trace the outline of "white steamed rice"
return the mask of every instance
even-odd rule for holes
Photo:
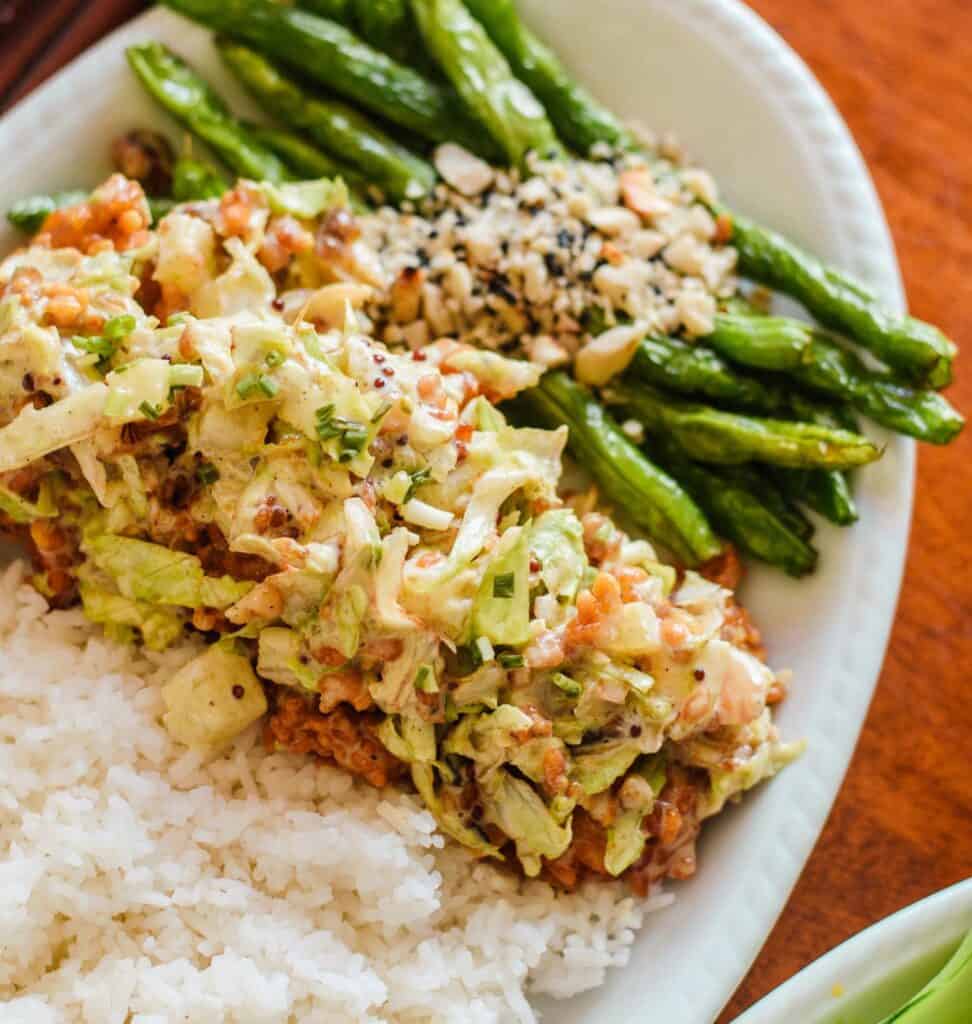
[[[591,885],[570,896],[474,862],[461,849],[444,841],[417,800],[392,790],[378,792],[331,767],[305,758],[265,753],[255,731],[240,739],[228,754],[209,764],[175,744],[160,726],[160,684],[196,650],[192,643],[158,656],[111,644],[76,611],[51,613],[15,564],[0,577],[0,1020],[5,1024],[172,1024],[176,1022],[463,1022],[534,1021],[528,991],[565,997],[603,982],[607,968],[625,963],[644,912],[667,901],[662,895],[647,903],[632,900],[618,885]]]

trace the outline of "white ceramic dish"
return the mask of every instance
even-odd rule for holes
[[[664,1021],[668,1024],[710,1024],[765,941],[819,833],[846,769],[879,673],[897,598],[907,541],[913,483],[914,445],[890,438],[884,460],[860,474],[861,526],[847,531],[821,528],[822,564],[817,576],[796,585],[775,573],[753,573],[744,593],[768,639],[773,663],[793,667],[797,684],[778,717],[786,734],[808,739],[808,756],[710,828],[702,846],[700,875],[679,889],[677,905],[653,917],[634,948],[631,967],[614,973],[603,988],[550,1013],[559,1024]],[[601,97],[624,115],[661,129],[673,129],[720,181],[734,204],[783,230],[873,286],[890,307],[901,308],[903,296],[892,244],[873,186],[847,128],[805,66],[762,21],[734,0],[604,0],[594,8],[584,0],[524,0],[529,18]],[[252,110],[215,59],[205,34],[166,12],[152,10],[99,44],[0,121],[0,148],[4,154],[3,206],[21,195],[67,186],[92,185],[109,172],[109,139],[134,125],[159,125],[178,138],[177,129],[142,94],[124,64],[124,47],[137,39],[162,38],[192,60],[240,110]],[[15,240],[1,228],[0,252]]]
[[[819,959],[738,1018],[733,1024],[787,1024],[795,1020],[803,1024],[873,1024],[900,1007],[935,975],[972,924],[972,878],[920,901],[875,924]]]

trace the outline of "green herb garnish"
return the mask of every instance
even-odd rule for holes
[[[494,576],[493,585],[493,598],[513,598],[515,590],[515,574],[511,572]]]
[[[210,485],[219,479],[220,475],[218,469],[211,463],[202,463],[196,470],[197,479],[204,485]]]

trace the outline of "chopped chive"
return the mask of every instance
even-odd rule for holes
[[[114,342],[106,337],[98,336],[89,337],[79,336],[73,336],[72,343],[76,347],[83,351],[97,355],[104,359],[110,357],[114,352],[116,347]]]
[[[440,691],[433,671],[431,665],[422,665],[418,670],[415,679],[415,687],[419,692],[426,693],[436,693]]]
[[[410,474],[410,483],[403,499],[403,504],[406,503],[414,497],[419,487],[425,484],[431,477],[431,471],[427,466],[415,471]]]
[[[582,692],[582,685],[565,674],[557,672],[551,678],[552,683],[560,689],[565,694],[570,697],[576,697],[580,696]]]
[[[279,386],[274,379],[264,374],[248,374],[239,381],[236,386],[236,391],[240,398],[245,400],[254,397],[258,392],[269,398],[275,397],[279,390]]]
[[[279,350],[274,349],[268,352],[265,358],[266,365],[271,368],[275,368],[281,365],[284,361],[285,357]]]
[[[524,657],[520,654],[515,652],[504,651],[497,654],[497,660],[501,667],[505,669],[512,669],[524,667],[525,663]]]
[[[316,430],[318,438],[322,441],[329,440],[340,435],[340,429],[334,424],[334,407],[331,403],[317,409],[315,414],[316,422]]]
[[[157,406],[154,406],[147,401],[143,401],[139,406],[139,410],[146,418],[154,421],[158,419],[161,413],[161,409]]]
[[[207,486],[212,484],[218,480],[220,476],[218,469],[211,463],[203,463],[196,469],[196,476],[200,483]]]
[[[493,598],[513,598],[515,590],[515,574],[511,572],[494,576],[493,587]]]
[[[243,399],[247,399],[253,396],[259,388],[258,377],[253,374],[248,374],[237,382],[236,387],[236,391],[239,397]]]
[[[370,421],[373,424],[378,424],[391,409],[393,405],[393,403],[389,401],[384,401],[372,417]]]
[[[462,676],[470,674],[474,671],[482,666],[483,662],[482,654],[476,643],[472,642],[459,647],[456,652],[459,664],[459,675]]]
[[[279,385],[276,380],[264,374],[260,374],[257,380],[257,385],[260,391],[269,398],[275,397],[279,391]]]
[[[204,372],[202,366],[194,364],[178,364],[171,366],[169,373],[169,386],[173,388],[191,386],[200,387],[204,380]]]
[[[112,318],[107,321],[103,330],[103,337],[110,341],[116,341],[122,339],[134,331],[137,325],[135,317],[129,314],[124,314]]]
[[[334,416],[333,404],[328,404],[316,410],[316,434],[322,442],[338,438],[339,442],[338,459],[343,462],[351,461],[363,448],[368,439],[368,429],[364,424]]]

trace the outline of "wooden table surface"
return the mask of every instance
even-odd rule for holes
[[[972,657],[972,431],[947,449],[921,449],[914,526],[902,597],[884,671],[851,768],[820,841],[765,948],[721,1019],[723,1024],[816,957],[874,921],[919,898],[972,874],[972,687],[968,682]],[[810,64],[851,126],[875,178],[894,233],[913,312],[936,323],[972,352],[972,4],[969,0],[783,0],[749,0]],[[145,6],[140,0],[0,0],[0,110],[14,101],[103,34]],[[950,397],[963,411],[972,412],[972,365],[963,358]]]

